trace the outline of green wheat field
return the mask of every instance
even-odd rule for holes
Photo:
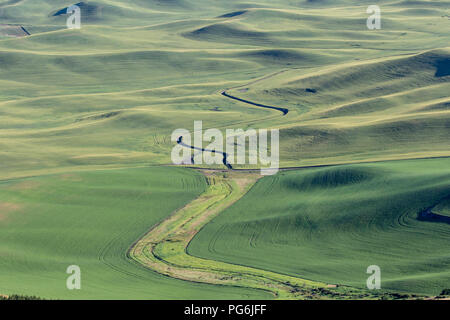
[[[341,0],[136,0],[130,1],[0,0],[0,300],[17,295],[45,299],[222,299],[437,299],[450,285],[450,0],[407,0],[359,1]],[[172,165],[171,152],[176,144],[170,137],[180,127],[193,130],[194,121],[203,120],[203,129],[280,129],[280,172],[263,178],[256,165],[235,165],[232,171],[221,165]],[[373,3],[381,7],[381,29],[368,30],[366,8]],[[81,267],[81,290],[68,290],[66,269],[73,264]],[[373,264],[381,268],[381,290],[367,289],[367,268]],[[81,10],[81,29],[68,29],[66,8],[76,3]],[[256,104],[288,109],[286,114]],[[223,91],[241,101],[224,96]]]

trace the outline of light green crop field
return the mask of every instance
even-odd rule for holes
[[[176,280],[145,268],[127,257],[127,250],[151,228],[205,192],[207,181],[200,173],[171,165],[172,131],[181,128],[192,130],[194,121],[203,120],[203,129],[280,129],[280,167],[348,165],[286,172],[259,180],[252,190],[201,230],[189,247],[189,253],[222,261],[311,280],[363,288],[367,263],[382,265],[385,288],[400,292],[438,294],[439,289],[449,288],[448,218],[450,135],[450,1],[377,0],[381,9],[382,29],[370,31],[366,25],[370,1],[330,0],[149,0],[81,1],[81,29],[67,29],[65,9],[76,2],[69,0],[0,0],[0,293],[69,299],[209,299],[272,298],[266,291]],[[83,287],[80,292],[65,289],[66,267],[70,264],[83,265]],[[259,104],[289,109],[287,114],[224,97],[221,92]],[[235,165],[235,169],[258,168],[250,165]],[[277,263],[269,261],[267,257],[277,257]]]
[[[224,212],[200,232],[188,248],[188,253],[197,256],[274,271],[284,274],[338,284],[364,288],[368,277],[367,266],[378,265],[382,271],[382,288],[401,292],[437,295],[450,285],[450,262],[448,249],[450,245],[450,221],[436,221],[432,219],[421,219],[420,213],[440,203],[449,194],[450,174],[450,160],[446,159],[399,161],[373,164],[350,165],[295,171],[287,171],[259,181],[249,194]]]
[[[203,120],[205,128],[281,128],[281,165],[286,166],[396,159],[449,155],[448,131],[449,51],[445,48],[449,42],[450,10],[446,1],[382,2],[383,20],[382,30],[368,30],[366,26],[368,1],[355,6],[352,1],[307,1],[294,5],[289,1],[260,1],[251,5],[238,1],[88,1],[82,7],[82,29],[66,30],[66,15],[54,16],[55,12],[73,3],[69,1],[16,1],[14,5],[1,5],[0,20],[5,24],[25,26],[32,36],[0,38],[0,177],[7,178],[83,168],[170,163],[171,133],[176,128],[193,129],[193,120]],[[219,94],[222,90],[236,87],[230,92],[240,97],[291,109],[284,118],[277,111],[264,109],[227,99]]]

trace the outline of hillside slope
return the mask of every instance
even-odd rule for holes
[[[249,266],[319,281],[365,288],[368,276],[366,272],[368,266],[377,265],[382,269],[382,289],[413,294],[418,293],[436,295],[449,286],[450,280],[448,248],[450,244],[450,234],[449,221],[422,215],[427,209],[440,204],[439,210],[444,210],[444,199],[450,195],[450,168],[448,159],[396,161],[377,164],[351,165],[283,172],[273,177],[263,179],[240,201],[225,211],[198,234],[187,249],[194,256]]]
[[[448,143],[444,140],[448,132],[448,49],[436,49],[448,42],[448,9],[443,2],[401,2],[383,1],[383,30],[371,31],[366,28],[366,3],[350,6],[350,1],[302,1],[294,4],[290,1],[259,1],[257,5],[236,0],[224,2],[196,1],[86,1],[79,3],[82,10],[82,30],[66,30],[64,8],[74,3],[70,1],[29,1],[3,2],[0,13],[3,23],[16,27],[25,26],[32,36],[0,38],[0,156],[5,160],[0,163],[0,177],[16,177],[77,168],[170,163],[170,133],[177,128],[192,128],[193,120],[204,120],[204,127],[282,127],[281,164],[285,166],[448,155]],[[232,87],[244,88],[230,91],[236,96],[291,109],[288,117],[277,117],[277,113],[226,99],[218,93]],[[274,78],[265,76],[284,71]]]

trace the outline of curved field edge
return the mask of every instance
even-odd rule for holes
[[[448,250],[450,229],[447,220],[421,219],[421,212],[437,205],[440,210],[445,209],[450,191],[449,159],[397,161],[284,171],[275,176],[262,179],[238,202],[229,208],[201,230],[191,242],[188,248],[189,254],[205,259],[214,259],[229,263],[237,263],[298,277],[364,289],[368,276],[366,272],[368,265],[380,265],[382,272],[382,289],[389,292],[410,295],[437,295],[450,285]]]
[[[266,271],[211,260],[201,259],[186,254],[186,248],[194,235],[207,223],[223,210],[235,202],[246,193],[256,180],[255,176],[249,175],[231,178],[213,174],[207,177],[208,189],[199,197],[158,225],[153,228],[129,250],[128,255],[143,265],[155,271],[171,277],[189,281],[210,283],[218,285],[224,285],[253,288],[272,292],[276,298],[290,298],[296,296],[303,290],[314,288],[325,287],[325,284],[289,277]]]
[[[43,176],[27,179],[19,179],[0,182],[0,294],[11,296],[35,296],[47,299],[216,299],[267,299],[271,296],[264,292],[244,288],[224,287],[188,282],[166,277],[144,268],[128,258],[125,253],[132,243],[154,225],[204,192],[206,186],[204,178],[193,170],[174,168],[150,168],[85,171]],[[66,270],[69,265],[78,265],[81,270],[81,290],[67,290],[66,285],[67,276]]]
[[[152,270],[167,276],[193,282],[198,282],[229,286],[246,287],[271,292],[276,299],[356,299],[402,298],[402,296],[392,295],[383,291],[374,293],[346,286],[328,285],[323,282],[308,280],[262,269],[250,267],[236,263],[228,263],[216,260],[202,258],[191,255],[187,252],[187,247],[198,232],[221,213],[247,194],[260,176],[249,173],[219,172],[205,172],[208,183],[208,189],[196,199],[153,228],[133,245],[128,252],[128,256],[144,266]]]

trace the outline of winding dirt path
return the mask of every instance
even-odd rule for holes
[[[236,97],[229,94],[224,91],[221,94],[226,97],[231,99],[245,103],[251,105],[263,108],[272,109],[279,111],[283,113],[283,116],[287,115],[289,111],[289,109],[280,107],[266,105],[254,102]]]
[[[227,158],[228,158],[228,154],[226,152],[208,149],[202,148],[197,147],[186,144],[183,141],[183,137],[181,136],[177,139],[177,143],[182,146],[188,148],[195,150],[197,150],[203,152],[207,152],[218,153],[222,154],[223,158],[222,162],[227,168],[231,170],[233,169],[232,165],[228,163]],[[192,156],[191,159],[191,163],[194,164],[194,156]]]
[[[230,99],[245,103],[251,105],[263,108],[272,109],[279,111],[283,114],[283,116],[287,115],[290,109],[278,107],[266,105],[254,102],[236,97],[229,94],[225,91],[221,91],[221,95]],[[218,150],[213,150],[202,148],[197,147],[187,144],[183,142],[183,138],[181,135],[177,140],[178,144],[184,147],[203,152],[207,152],[218,153],[222,154],[223,158],[222,162],[228,169],[233,170],[232,165],[228,161],[228,155],[226,152]],[[191,164],[195,164],[194,160],[194,156],[191,156]]]

